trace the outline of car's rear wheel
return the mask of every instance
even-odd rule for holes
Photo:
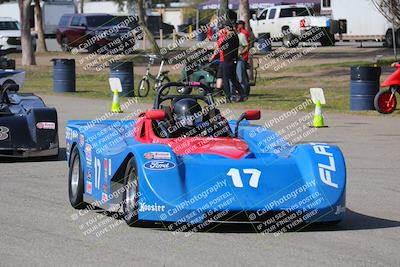
[[[283,36],[283,41],[282,39],[283,45],[287,48],[293,48],[298,46],[299,42],[300,41],[296,40],[296,36],[291,33],[288,33]]]
[[[136,162],[134,156],[128,161],[125,173],[124,186],[125,188],[123,196],[123,207],[124,219],[126,223],[130,226],[134,226],[134,225],[138,224],[138,218],[139,196],[139,186],[137,174],[137,169]]]
[[[84,177],[78,148],[75,146],[71,154],[71,161],[69,169],[69,199],[72,206],[76,209],[82,209],[86,207],[86,203],[83,201],[84,185]]]
[[[71,51],[71,46],[70,48],[69,42],[67,37],[63,37],[61,40],[61,48],[63,52],[67,52]]]

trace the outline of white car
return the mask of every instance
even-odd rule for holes
[[[324,46],[334,45],[335,42],[334,35],[336,27],[332,27],[336,22],[325,16],[314,16],[313,10],[304,5],[297,4],[299,5],[288,5],[272,6],[261,11],[257,16],[255,13],[250,21],[250,25],[256,38],[259,38],[267,34],[274,40],[282,40],[285,47],[293,47],[298,45],[300,41],[312,39],[315,35],[320,43]]]
[[[0,50],[6,50],[21,51],[21,36],[20,25],[18,21],[14,19],[7,17],[0,17]],[[36,39],[32,37],[32,44],[35,51],[36,45]]]

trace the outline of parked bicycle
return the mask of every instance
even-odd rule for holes
[[[139,97],[145,97],[148,95],[150,88],[150,81],[151,79],[154,83],[154,90],[157,91],[161,86],[162,85],[170,82],[170,80],[168,76],[169,71],[164,71],[162,70],[166,59],[161,57],[161,61],[159,70],[157,75],[155,76],[150,73],[150,68],[154,63],[155,59],[159,58],[158,57],[157,55],[146,55],[144,56],[148,58],[148,62],[145,75],[143,77],[140,81],[138,85],[138,93]],[[168,91],[163,93],[168,94]]]

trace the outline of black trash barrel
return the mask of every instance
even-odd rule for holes
[[[75,63],[75,59],[52,59],[53,63],[53,91],[61,93],[62,92],[76,92],[76,82]]]
[[[122,91],[121,96],[133,97],[134,95],[134,83],[133,66],[133,62],[122,62],[116,61],[118,62],[112,62],[109,67],[110,69],[110,78],[119,78],[121,82],[122,87]]]
[[[381,68],[373,66],[352,66],[351,69],[350,97],[350,110],[354,111],[363,110],[374,110],[374,96],[378,93],[379,89],[380,82]]]

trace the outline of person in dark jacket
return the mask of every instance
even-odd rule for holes
[[[237,79],[236,72],[236,66],[238,58],[239,40],[237,35],[233,28],[232,24],[228,21],[225,25],[225,30],[226,34],[224,39],[221,44],[220,48],[223,52],[224,56],[224,60],[222,64],[222,68],[223,84],[228,103],[234,100],[238,100],[234,96],[238,91],[239,97],[238,102],[245,101],[247,98],[245,92],[240,84]]]

